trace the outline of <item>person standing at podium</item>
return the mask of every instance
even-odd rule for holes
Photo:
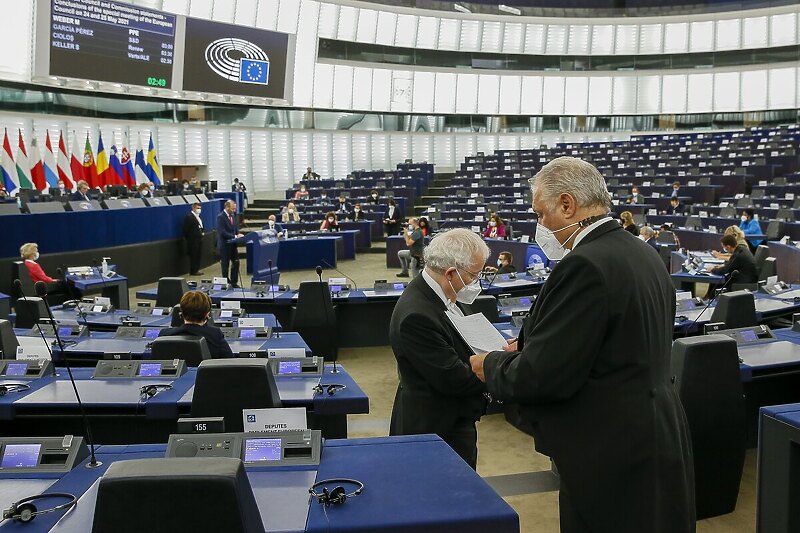
[[[199,275],[203,273],[199,270],[202,248],[203,228],[203,224],[200,217],[201,211],[201,205],[198,201],[192,204],[192,210],[184,217],[182,232],[186,242],[190,265],[190,275]]]
[[[244,236],[238,230],[238,224],[236,212],[236,202],[229,200],[224,203],[224,209],[217,217],[216,225],[217,233],[217,245],[220,258],[222,276],[227,278],[232,287],[238,288],[239,274],[239,261],[237,248],[237,244],[227,242],[233,239]]]
[[[525,320],[519,338],[503,349],[470,357],[473,370],[496,400],[519,405],[520,416],[534,435],[536,450],[552,458],[560,474],[559,510],[561,533],[692,533],[696,530],[693,458],[688,423],[672,379],[670,365],[676,301],[673,283],[658,254],[639,239],[631,238],[609,215],[610,201],[604,178],[592,164],[573,157],[559,157],[546,164],[531,181],[533,208],[538,217],[536,241],[551,261],[558,261]]]

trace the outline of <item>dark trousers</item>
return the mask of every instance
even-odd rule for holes
[[[222,276],[227,278],[232,285],[238,285],[239,271],[239,262],[238,253],[236,245],[226,245],[220,249]]]
[[[466,419],[459,419],[451,430],[444,434],[438,435],[475,471],[477,460],[477,434],[475,421]]]
[[[591,529],[582,518],[571,500],[568,489],[561,482],[559,493],[559,503],[560,529],[561,533],[591,533]]]
[[[198,272],[200,268],[200,261],[202,249],[202,238],[195,237],[187,240],[187,251],[189,258],[190,268],[189,270],[190,274],[194,274]]]

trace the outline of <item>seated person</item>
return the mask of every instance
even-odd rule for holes
[[[680,249],[680,243],[678,237],[672,230],[672,226],[668,223],[664,223],[660,228],[656,236],[658,242],[662,244],[674,244]]]
[[[756,268],[755,259],[748,246],[744,245],[738,243],[736,237],[732,235],[724,235],[721,240],[722,247],[731,257],[722,265],[710,269],[710,273],[721,275],[727,275],[738,269],[738,274],[732,283],[749,284],[754,284],[758,282],[758,273]]]
[[[370,193],[367,201],[371,204],[376,205],[380,204],[380,197],[378,191],[373,189]]]
[[[267,229],[274,230],[280,237],[283,233],[284,229],[282,224],[276,222],[276,216],[273,214],[269,215],[267,223],[262,229]]]
[[[352,210],[350,205],[347,201],[347,199],[343,194],[339,196],[339,200],[337,206],[336,212],[340,217],[349,218]]]
[[[427,217],[419,217],[418,224],[419,224],[419,228],[422,232],[424,237],[429,236],[431,232]]]
[[[759,223],[755,218],[754,209],[744,209],[739,227],[743,231],[745,235],[759,235],[763,234],[762,230]],[[751,251],[752,251],[764,241],[760,240],[752,239],[748,241]]]
[[[315,203],[317,205],[328,205],[331,203],[331,199],[329,197],[327,192],[323,190],[323,191],[320,192],[320,195],[317,199]]]
[[[52,278],[48,276],[37,262],[39,258],[38,243],[24,243],[20,248],[20,255],[24,262],[24,264],[28,271],[31,280],[34,284],[40,281],[45,283],[48,295],[53,294],[68,295],[69,293],[65,281]]]
[[[184,323],[182,326],[164,329],[159,333],[159,337],[166,336],[177,336],[186,335],[205,338],[212,358],[233,358],[234,354],[219,327],[206,325],[211,313],[211,301],[208,295],[199,291],[187,291],[180,300],[180,308]]]
[[[680,189],[681,185],[679,181],[674,181],[672,185],[671,197],[678,197],[680,193]]]
[[[737,245],[741,245],[748,246],[745,236],[744,232],[737,226],[732,225],[725,229],[723,235],[733,235],[737,241]],[[711,253],[715,258],[724,260],[725,261],[729,260],[730,254],[724,252],[720,252],[716,250],[712,250]]]
[[[184,179],[181,181],[182,187],[182,194],[184,194],[193,193],[194,191],[188,179]]]
[[[149,183],[143,183],[138,186],[136,195],[134,196],[137,198],[148,198],[152,197],[151,188]],[[80,181],[78,189],[80,192]]]
[[[631,194],[628,198],[627,201],[628,204],[644,204],[645,202],[644,196],[640,194],[638,187],[633,187]]]
[[[506,232],[505,225],[503,221],[496,213],[492,213],[488,221],[487,226],[483,232],[483,236],[489,238],[505,238]]]
[[[283,223],[294,222],[300,222],[300,216],[298,210],[293,202],[289,202],[282,210],[281,219]]]
[[[320,175],[316,173],[312,170],[312,167],[308,166],[306,172],[301,176],[300,180],[318,180],[320,179]]]
[[[70,197],[70,201],[89,201],[90,199],[88,194],[89,190],[89,186],[87,182],[83,180],[79,180],[77,184],[76,190]]]
[[[670,197],[670,205],[665,214],[677,216],[685,215],[686,210],[684,205],[680,201],[679,197]]]
[[[633,215],[630,211],[623,211],[620,215],[620,220],[622,227],[633,235],[638,237],[639,233],[639,229],[636,225],[634,220]]]
[[[326,215],[320,226],[320,231],[339,231],[339,226],[336,214],[330,210]]]
[[[656,238],[656,232],[652,227],[644,225],[646,226],[642,226],[639,232],[639,238],[651,246],[656,250],[658,250],[658,246]]]
[[[365,214],[360,203],[356,203],[353,210],[352,215],[350,218],[355,221],[359,221],[366,220]]]
[[[507,251],[501,251],[497,260],[497,267],[489,266],[484,267],[484,271],[492,272],[496,274],[503,274],[516,273],[517,269],[513,264],[513,255]]]
[[[301,184],[298,190],[296,192],[295,190],[294,199],[295,200],[307,199],[309,197],[309,193],[307,189],[305,184]]]

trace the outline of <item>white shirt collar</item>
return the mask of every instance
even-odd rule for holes
[[[441,300],[444,304],[447,310],[455,313],[460,316],[464,316],[463,313],[456,304],[448,299],[439,283],[425,270],[423,270],[421,275],[425,281]]]
[[[194,215],[198,222],[201,228],[203,228],[203,225],[202,220],[198,214],[193,210],[192,209],[192,214]]]
[[[606,222],[607,222],[613,219],[609,215],[591,224],[578,234],[573,243],[571,249],[574,249],[579,243],[583,239],[598,227]]]

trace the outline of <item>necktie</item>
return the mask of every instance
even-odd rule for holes
[[[231,226],[233,226],[233,222],[232,215],[229,214],[229,219]]]

